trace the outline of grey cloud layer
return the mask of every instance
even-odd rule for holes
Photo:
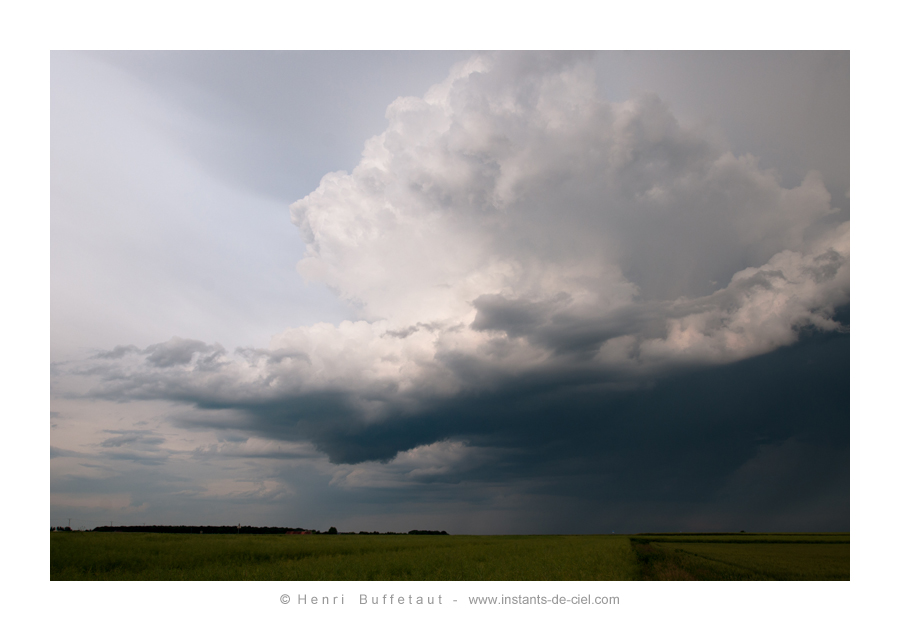
[[[707,133],[679,122],[661,100],[649,94],[618,103],[601,99],[592,63],[583,56],[474,56],[421,98],[400,98],[389,107],[387,131],[369,140],[359,165],[350,173],[331,173],[291,210],[308,248],[297,269],[307,278],[327,282],[366,319],[292,328],[274,337],[269,349],[238,349],[230,354],[217,344],[177,338],[142,349],[121,345],[76,368],[96,380],[90,395],[117,400],[164,399],[194,406],[178,423],[238,433],[270,442],[249,447],[239,443],[196,452],[198,457],[310,458],[309,443],[346,469],[336,474],[336,484],[386,488],[440,481],[534,479],[534,492],[561,493],[551,480],[570,474],[588,486],[633,474],[649,490],[655,474],[695,489],[677,495],[684,501],[753,487],[766,466],[787,467],[792,457],[823,470],[843,457],[841,441],[831,435],[820,450],[793,436],[813,426],[806,416],[779,434],[778,425],[737,413],[732,441],[710,417],[692,429],[690,418],[668,419],[662,411],[682,404],[675,386],[660,390],[643,409],[638,396],[654,380],[686,380],[703,367],[731,365],[736,379],[746,372],[768,389],[766,355],[814,335],[837,358],[833,345],[848,329],[835,315],[849,300],[849,224],[837,222],[823,179],[814,172],[790,189],[750,155],[737,156]],[[672,431],[684,445],[696,442],[696,470],[665,448]],[[142,444],[134,434],[106,438],[109,447]],[[730,481],[725,489],[703,482],[705,475]],[[828,432],[839,426],[840,412],[827,418]],[[762,449],[753,444],[753,433],[768,436]],[[716,392],[713,376],[698,391]],[[718,464],[709,453],[726,453]],[[840,371],[827,377],[840,384]]]

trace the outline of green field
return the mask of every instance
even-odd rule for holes
[[[482,580],[849,580],[849,535],[630,536],[455,536],[373,535],[307,536],[73,532],[50,534],[50,580],[293,580],[316,581],[345,580],[434,580],[457,581]]]
[[[629,580],[637,578],[640,571],[627,537],[585,536],[376,536],[201,535],[197,534],[89,533],[51,533],[51,580],[502,580]]]
[[[715,536],[705,535],[686,536],[680,535],[633,537],[633,546],[641,565],[641,575],[644,580],[850,580],[850,549],[849,534],[810,534],[763,534]]]

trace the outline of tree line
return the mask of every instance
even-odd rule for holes
[[[400,535],[404,534],[413,535],[448,535],[447,531],[427,530],[411,530],[406,533],[373,531],[347,532],[339,532],[334,526],[323,532],[313,529],[285,527],[262,527],[245,525],[231,526],[213,526],[207,525],[195,526],[181,525],[177,526],[167,525],[141,525],[139,526],[101,526],[94,528],[90,532],[126,532],[149,533],[192,534],[294,534],[317,535]],[[71,531],[70,527],[52,527],[51,532]]]
[[[245,525],[220,526],[204,525],[197,526],[187,525],[172,526],[168,525],[142,525],[140,526],[101,526],[93,529],[92,532],[131,532],[150,533],[197,534],[285,534],[289,532],[306,532],[312,534],[322,534],[315,530],[302,528],[278,527],[261,527]]]

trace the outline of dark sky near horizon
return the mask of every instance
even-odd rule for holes
[[[104,523],[249,524],[348,530],[438,529],[461,534],[744,530],[751,531],[847,531],[850,525],[849,52],[791,53],[54,53],[51,57],[51,357],[51,525],[97,526]]]

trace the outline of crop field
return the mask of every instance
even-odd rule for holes
[[[715,536],[706,535],[684,536],[678,535],[637,537],[633,538],[633,545],[641,565],[644,580],[850,580],[850,551],[849,534],[756,534]]]
[[[440,580],[451,581],[479,580],[631,580],[639,577],[640,570],[627,537],[605,536],[473,536],[358,535],[346,536],[212,535],[86,532],[82,533],[51,533],[51,580],[307,580]]]
[[[515,580],[542,581],[569,580],[849,580],[849,535],[706,535],[472,536],[360,535],[320,536],[69,532],[50,534],[50,580],[292,580],[315,581],[348,580],[442,580],[446,581]]]

